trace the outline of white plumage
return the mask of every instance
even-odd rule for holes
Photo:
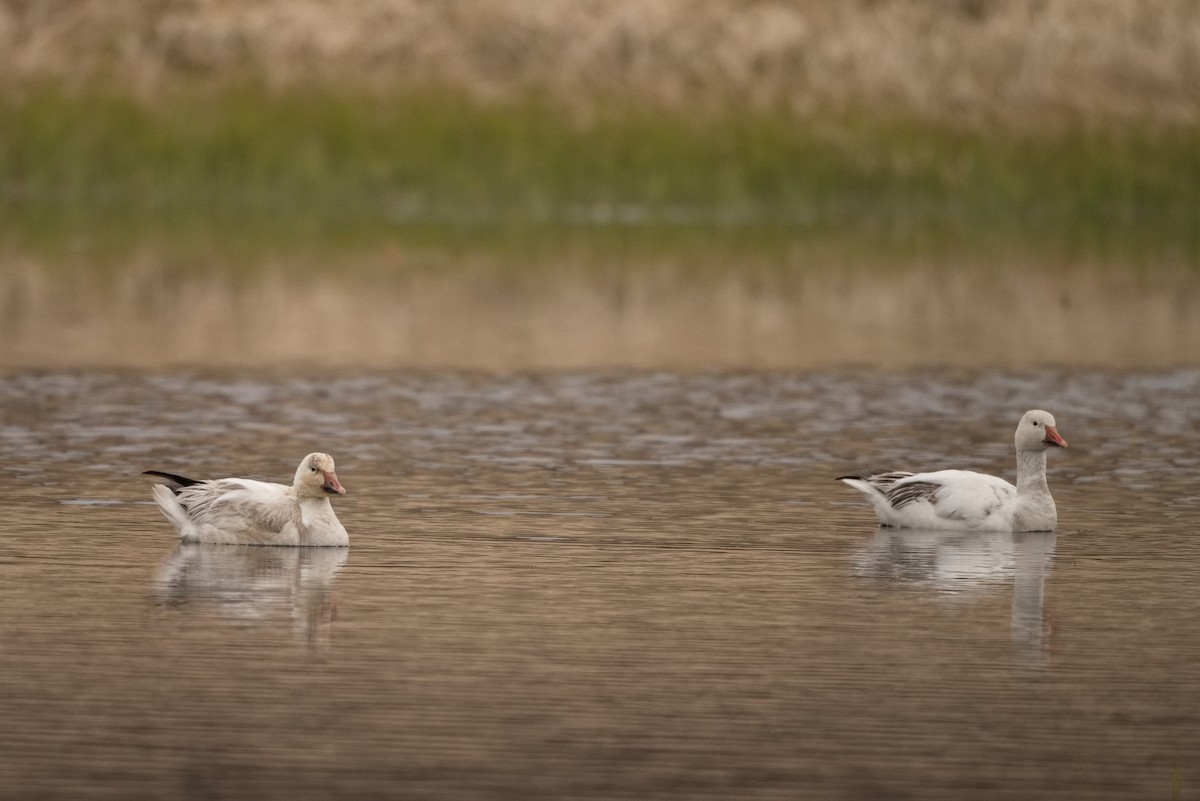
[[[1031,410],[1021,417],[1014,437],[1017,455],[1017,482],[1015,486],[1000,478],[976,472],[961,470],[944,470],[920,473],[897,471],[846,475],[837,479],[865,493],[882,525],[907,528],[1000,531],[1051,531],[1057,523],[1056,508],[1046,481],[1046,450],[1051,447],[1067,447],[1067,443],[1059,436],[1053,416],[1042,410]]]
[[[152,491],[160,510],[176,528],[183,542],[249,545],[304,546],[348,546],[348,535],[329,502],[329,495],[346,493],[335,474],[332,456],[314,452],[301,461],[291,486],[240,478],[229,478],[201,481],[158,471],[145,471],[170,482],[154,486]]]

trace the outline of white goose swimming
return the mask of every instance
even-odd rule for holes
[[[346,493],[335,474],[333,457],[323,453],[312,453],[305,457],[298,468],[291,486],[240,478],[197,480],[159,471],[144,471],[148,475],[166,479],[170,484],[156,484],[152,491],[160,510],[176,528],[183,542],[249,545],[296,546],[348,546],[349,540],[346,530],[337,518],[329,501],[329,495]]]
[[[1016,429],[1017,481],[1016,487],[1000,478],[972,471],[948,470],[920,473],[896,471],[846,475],[837,479],[863,492],[873,506],[881,525],[906,528],[999,531],[1052,531],[1057,523],[1056,508],[1046,482],[1046,450],[1052,447],[1067,447],[1066,441],[1058,434],[1054,417],[1043,410],[1030,410],[1023,415]]]

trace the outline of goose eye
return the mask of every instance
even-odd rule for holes
[[[311,472],[316,473],[317,471],[317,467],[315,466],[311,466],[310,469]]]
[[[1033,421],[1033,425],[1035,426],[1039,426],[1040,425],[1038,421]]]

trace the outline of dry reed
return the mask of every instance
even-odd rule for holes
[[[775,0],[440,0],[260,0],[252,4],[211,0],[1,0],[0,5],[0,75],[10,88],[48,79],[84,84],[107,79],[150,94],[177,81],[255,75],[274,85],[351,81],[363,85],[440,85],[491,98],[536,91],[578,108],[615,95],[686,105],[734,97],[801,110],[883,108],[922,118],[981,124],[1001,121],[1013,125],[1145,123],[1195,125],[1200,119],[1200,5],[1193,0]]]

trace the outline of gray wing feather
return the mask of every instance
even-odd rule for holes
[[[937,492],[941,489],[942,485],[928,482],[908,482],[897,486],[893,484],[885,493],[888,501],[893,509],[899,509],[911,503],[922,500],[935,504]]]
[[[888,471],[868,470],[840,476],[835,480],[852,479],[866,482],[886,493],[896,482],[912,476],[915,473],[902,471]]]

